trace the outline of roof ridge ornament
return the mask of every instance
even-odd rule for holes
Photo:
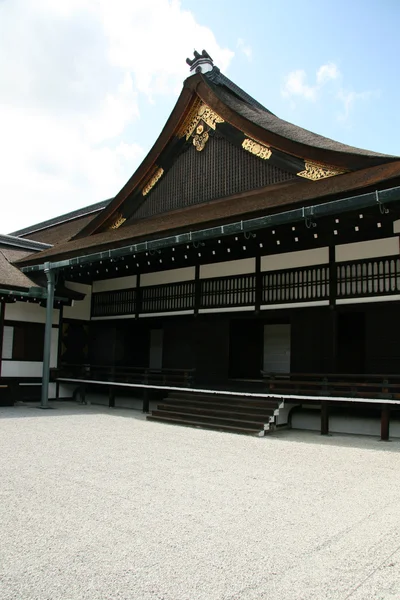
[[[203,49],[201,55],[194,49],[194,58],[192,59],[187,58],[186,62],[190,67],[190,74],[201,73],[205,73],[213,70],[214,65],[211,57],[206,50]]]

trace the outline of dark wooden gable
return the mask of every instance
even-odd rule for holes
[[[142,202],[134,212],[129,222],[197,204],[208,202],[236,194],[295,179],[296,175],[280,168],[267,160],[261,159],[229,141],[217,131],[210,138],[202,151],[198,151],[193,144],[188,143],[167,172],[164,172],[160,179],[148,194],[142,198]]]

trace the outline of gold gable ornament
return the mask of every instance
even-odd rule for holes
[[[163,168],[159,168],[150,179],[147,184],[146,184],[142,190],[142,196],[146,196],[156,184],[162,176],[164,172]]]
[[[203,150],[209,138],[209,136],[208,132],[204,131],[204,129],[203,125],[199,125],[196,130],[196,134],[193,137],[193,145],[195,146],[196,150],[201,151]]]
[[[271,149],[267,146],[264,145],[257,141],[250,138],[246,138],[242,143],[242,147],[247,151],[256,156],[262,159],[267,160],[271,157],[272,153]]]
[[[204,127],[203,123],[209,127],[209,129],[216,130],[216,125],[225,121],[207,105],[198,98],[194,103],[193,106],[183,124],[177,134],[179,138],[185,137],[187,141],[193,136],[193,144],[198,151],[202,151],[204,148],[209,138],[208,132],[204,131]]]
[[[115,230],[119,228],[126,220],[127,219],[123,217],[122,214],[118,214],[117,218],[116,219],[110,227],[110,228]]]
[[[305,169],[302,171],[297,173],[297,176],[309,179],[315,181],[342,174],[346,173],[346,170],[340,169],[336,167],[308,161],[305,161]]]

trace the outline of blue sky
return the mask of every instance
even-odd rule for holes
[[[0,194],[10,202],[2,218],[1,231],[7,232],[115,195],[136,168],[154,142],[174,105],[188,71],[185,60],[193,51],[205,48],[228,76],[280,117],[323,135],[353,145],[400,156],[399,77],[400,40],[397,29],[400,22],[400,4],[399,0],[363,1],[287,1],[163,0],[66,0],[62,3],[45,0],[1,0],[0,7],[0,159],[4,171],[0,180]]]

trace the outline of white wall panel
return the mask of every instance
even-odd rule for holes
[[[46,317],[46,308],[42,307],[35,303],[19,302],[7,303],[5,306],[5,320],[10,320],[28,322],[45,323]],[[53,324],[58,324],[59,320],[59,309],[53,309]]]
[[[203,265],[200,266],[200,277],[201,279],[217,277],[231,276],[251,273],[255,273],[255,258],[248,258],[240,260],[222,262],[213,264]]]
[[[159,285],[178,282],[183,281],[189,281],[195,279],[195,267],[184,267],[186,268],[175,269],[164,271],[158,272],[148,273],[141,275],[140,286],[143,287],[155,285]]]
[[[329,262],[329,247],[320,248],[280,254],[264,256],[261,257],[261,271],[271,271],[302,267],[311,266],[321,264],[325,264]]]
[[[106,291],[112,291],[124,289],[130,289],[135,288],[137,283],[137,279],[136,275],[131,275],[133,276],[119,277],[120,278],[102,280],[93,282],[92,291],[94,293]]]
[[[396,235],[396,237],[385,238],[376,240],[371,240],[349,244],[340,245],[336,246],[336,261],[339,262],[354,260],[359,260],[377,257],[394,255],[399,253],[399,239]]]
[[[63,317],[65,318],[81,320],[90,320],[91,312],[91,293],[92,289],[91,285],[82,284],[74,282],[66,282],[66,287],[73,290],[86,294],[85,298],[80,301],[74,301],[72,306],[64,306]]]
[[[2,361],[2,365],[1,374],[4,377],[42,377],[42,370],[43,366],[42,362],[26,361]]]

